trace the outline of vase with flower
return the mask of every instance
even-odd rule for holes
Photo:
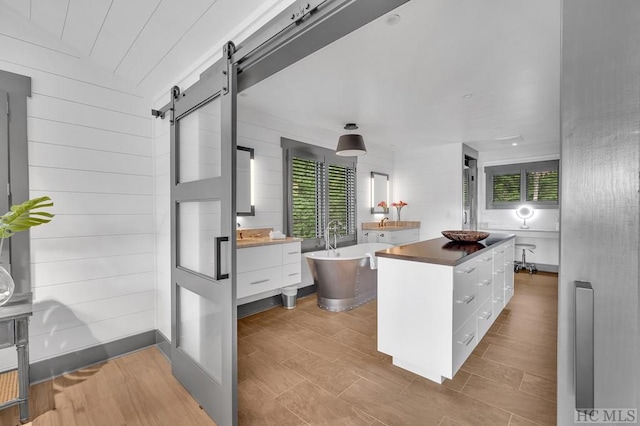
[[[401,220],[401,209],[405,206],[409,204],[401,200],[397,202],[393,202],[391,205],[396,208],[397,212],[397,221],[400,222]]]
[[[34,226],[40,225],[49,222],[54,215],[44,211],[32,211],[34,210],[54,206],[49,197],[45,196],[25,201],[21,204],[11,206],[10,210],[0,217],[0,254],[1,256],[4,240],[10,238],[17,232],[25,231]],[[9,273],[0,262],[0,306],[9,301],[15,290],[15,282]]]

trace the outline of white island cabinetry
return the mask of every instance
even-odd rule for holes
[[[462,245],[445,248],[448,240],[442,238],[390,249],[378,253],[378,350],[392,356],[394,364],[439,383],[445,379],[453,377],[488,330],[513,294],[513,235],[502,235],[488,239],[477,245]]]

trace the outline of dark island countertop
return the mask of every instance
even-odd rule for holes
[[[491,246],[516,238],[514,234],[505,234],[491,233],[489,237],[479,242],[475,243],[455,242],[443,237],[377,251],[376,256],[410,261],[437,264],[451,266],[456,266],[481,254],[489,251]]]

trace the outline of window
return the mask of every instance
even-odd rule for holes
[[[336,220],[343,224],[343,228],[339,233],[338,244],[342,246],[356,243],[356,164],[355,159],[340,157],[330,150],[283,138],[282,140],[285,176],[285,192],[286,196],[285,211],[285,230],[287,234],[303,239],[302,247],[304,251],[316,250],[325,247],[324,235],[326,226],[330,221]]]
[[[485,167],[486,179],[486,209],[508,209],[515,208],[524,203],[540,208],[557,208],[559,199],[559,160],[546,161]]]

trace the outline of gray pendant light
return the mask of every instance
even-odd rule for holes
[[[346,134],[341,136],[340,136],[336,150],[336,154],[340,156],[355,156],[362,155],[367,153],[363,138],[360,134]],[[345,130],[355,130],[359,127],[354,123],[349,123],[344,126]]]

